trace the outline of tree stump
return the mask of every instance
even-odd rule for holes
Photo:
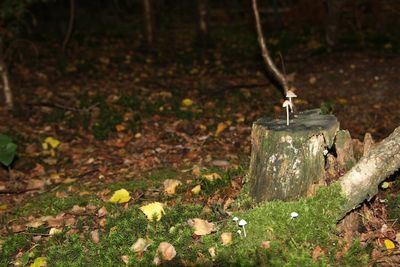
[[[336,132],[339,130],[339,124],[335,116],[331,115],[322,115],[320,109],[315,109],[299,113],[291,116],[290,125],[286,126],[286,119],[277,119],[261,118],[253,124],[252,131],[252,148],[249,175],[248,178],[250,196],[257,202],[268,200],[293,200],[306,195],[310,188],[324,178],[324,167],[325,163],[324,150],[330,148],[333,144]]]

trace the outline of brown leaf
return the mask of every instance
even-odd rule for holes
[[[138,253],[142,253],[147,250],[147,249],[153,242],[152,240],[148,239],[138,238],[136,242],[131,246],[131,250],[134,252]]]
[[[84,207],[82,207],[78,205],[74,205],[72,209],[71,208],[70,213],[74,214],[75,215],[81,215],[85,213],[86,212],[86,208]]]
[[[160,255],[163,260],[168,261],[172,260],[176,255],[176,251],[174,247],[170,243],[166,242],[161,242],[157,250],[158,254]]]
[[[213,223],[210,223],[206,220],[201,219],[197,218],[193,218],[195,219],[190,219],[188,220],[188,224],[194,228],[194,234],[197,235],[201,236],[203,235],[207,235],[216,230]]]
[[[318,247],[315,247],[312,253],[312,257],[315,262],[320,256],[323,251],[322,250],[320,246],[316,246]]]
[[[99,217],[103,217],[107,215],[107,210],[104,206],[98,210],[97,215]]]
[[[230,232],[225,232],[221,234],[221,240],[223,245],[226,246],[230,245],[232,242],[232,233]]]
[[[128,264],[129,262],[129,256],[127,255],[123,255],[122,254],[121,259],[125,264]]]
[[[168,195],[170,196],[175,194],[176,193],[176,189],[179,185],[183,185],[182,184],[179,180],[173,179],[166,179],[163,184],[164,186],[164,192]]]
[[[271,245],[270,246],[270,241],[262,241],[260,245],[261,248],[266,249],[270,249]]]
[[[90,232],[90,233],[92,241],[96,244],[100,242],[100,239],[98,230],[97,229]]]

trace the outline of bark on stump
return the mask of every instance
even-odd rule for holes
[[[272,119],[264,118],[260,119],[253,124],[252,133],[252,151],[250,164],[249,177],[248,177],[250,185],[249,192],[250,196],[257,202],[268,200],[293,200],[306,195],[308,190],[319,181],[324,178],[324,167],[325,163],[324,154],[324,150],[331,147],[336,133],[339,129],[339,124],[335,116],[331,115],[322,115],[320,109],[306,111],[298,114],[291,115],[290,125],[286,126],[286,119]]]

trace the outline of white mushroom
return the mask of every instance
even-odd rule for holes
[[[290,216],[291,216],[292,219],[296,219],[299,215],[297,212],[291,212]]]
[[[298,97],[297,96],[292,90],[288,90],[286,94],[286,97],[289,99],[291,112],[293,112],[293,105],[292,98]]]
[[[235,218],[234,216],[232,220],[237,224],[238,224],[239,218],[235,216]]]
[[[291,105],[290,101],[286,100],[283,102],[283,103],[282,107],[286,108],[287,124],[288,126],[289,124],[289,107],[291,107]]]
[[[237,232],[240,236],[242,239],[242,232],[243,231],[239,230]]]
[[[239,221],[239,227],[240,225],[243,229],[244,238],[245,236],[246,238],[246,234],[245,225],[247,225],[247,222],[243,219]]]

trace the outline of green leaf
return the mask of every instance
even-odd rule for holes
[[[0,163],[1,163],[6,166],[9,166],[12,162],[16,154],[16,151],[17,145],[13,143],[11,138],[9,136],[2,134],[0,134]]]

